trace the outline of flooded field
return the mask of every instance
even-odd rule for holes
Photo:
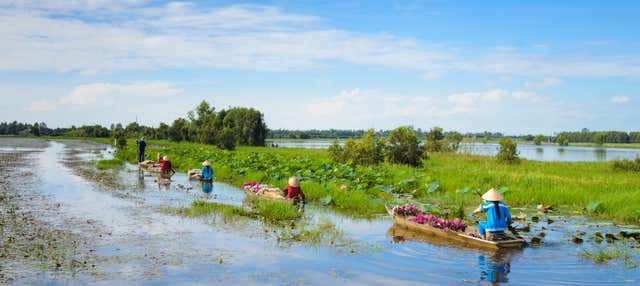
[[[281,235],[289,226],[275,226],[251,219],[227,221],[215,216],[201,217],[185,217],[166,213],[166,209],[190,205],[195,199],[240,206],[245,196],[244,190],[217,181],[210,192],[204,193],[200,183],[188,181],[186,174],[176,174],[170,185],[158,184],[156,177],[130,165],[109,175],[91,171],[86,163],[91,160],[110,157],[112,151],[108,146],[78,141],[51,141],[2,138],[0,142],[0,154],[4,155],[2,170],[2,194],[3,220],[22,212],[28,213],[34,224],[48,233],[58,233],[59,241],[43,234],[44,247],[68,247],[72,251],[59,254],[62,260],[58,266],[55,258],[25,257],[26,253],[4,253],[0,263],[0,283],[49,285],[78,284],[161,284],[184,285],[206,284],[241,285],[482,285],[494,282],[517,285],[591,285],[640,283],[637,242],[611,241],[611,245],[626,245],[626,259],[615,259],[605,263],[597,263],[580,254],[607,246],[608,242],[597,239],[594,233],[617,234],[621,231],[634,232],[640,231],[636,226],[624,226],[556,213],[543,214],[530,210],[512,210],[514,214],[525,213],[527,218],[517,222],[521,227],[530,223],[530,231],[521,233],[530,240],[535,237],[541,240],[522,250],[498,253],[458,247],[399,228],[387,216],[365,219],[348,217],[316,205],[308,205],[301,220],[311,223],[320,220],[329,220],[339,229],[346,243],[336,244],[315,244],[282,240]],[[22,237],[6,238],[14,231],[10,225],[2,224],[2,246],[9,245]],[[578,232],[585,242],[578,244],[571,240]],[[15,211],[5,211],[10,204]]]
[[[632,148],[602,148],[592,147],[570,146],[565,147],[545,145],[540,146],[519,144],[517,148],[519,153],[519,157],[530,160],[543,161],[563,161],[572,162],[587,161],[591,162],[608,161],[619,159],[634,159],[640,155],[640,149]],[[268,142],[268,146],[272,143],[276,144],[280,147],[291,148],[309,148],[324,149],[329,147],[334,142],[327,140],[313,140],[281,141],[276,141]],[[495,156],[499,148],[499,144],[469,143],[462,143],[459,152],[475,155]]]

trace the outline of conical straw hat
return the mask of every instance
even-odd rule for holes
[[[204,166],[211,166],[211,163],[207,160],[206,160],[201,164]]]
[[[494,189],[492,188],[483,195],[482,194],[482,199],[488,201],[499,201],[503,200],[503,196]]]
[[[299,187],[299,181],[297,177],[290,177],[288,181],[288,184],[293,187]]]

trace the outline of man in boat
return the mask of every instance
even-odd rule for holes
[[[293,199],[293,203],[296,205],[301,202],[304,204],[305,200],[305,196],[303,192],[300,187],[298,178],[294,176],[295,177],[290,177],[288,181],[288,186],[287,186],[283,189],[284,191],[284,197],[287,199]]]
[[[202,180],[208,182],[212,182],[213,177],[213,170],[211,166],[211,163],[207,160],[205,160],[202,164],[203,166],[201,170],[202,178]]]
[[[140,138],[142,139],[136,141],[136,143],[138,147],[138,161],[139,163],[144,161],[145,159],[145,152],[146,144],[144,136]]]
[[[512,223],[511,215],[506,204],[502,203],[503,196],[494,189],[492,188],[483,195],[482,196],[483,202],[481,206],[474,210],[474,214],[483,212],[487,213],[487,222],[480,222],[478,226],[478,230],[481,237],[488,240],[487,231],[491,234],[497,234],[504,233]]]

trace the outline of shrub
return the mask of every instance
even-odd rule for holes
[[[631,171],[640,172],[640,157],[638,157],[634,160],[630,160],[626,159],[620,160],[615,160],[613,163],[613,168],[619,170]]]
[[[561,134],[557,136],[556,141],[557,142],[559,146],[568,146],[570,142],[569,141],[568,137],[565,134]]]
[[[425,151],[428,152],[438,152],[442,151],[443,147],[443,145],[441,141],[444,139],[443,129],[439,127],[434,127],[426,134]]]
[[[510,139],[504,138],[499,141],[500,147],[499,151],[496,156],[499,161],[505,163],[516,163],[519,161],[517,149],[517,144]]]
[[[537,145],[541,145],[543,140],[544,140],[544,136],[542,135],[537,135],[534,139],[534,144]]]
[[[350,139],[346,141],[344,147],[340,146],[336,141],[330,148],[329,151],[335,162],[342,163],[349,163],[363,166],[374,165],[383,161],[384,157],[384,139],[375,138],[375,131],[371,128],[363,135],[362,139],[358,140]]]
[[[453,152],[457,152],[463,139],[463,135],[458,132],[455,131],[450,133],[446,136],[447,148],[448,150]]]
[[[416,166],[420,165],[422,157],[422,151],[420,148],[418,138],[412,127],[406,126],[397,128],[391,131],[388,138],[388,142],[386,146],[386,150],[387,160],[392,163],[406,164],[409,165]]]

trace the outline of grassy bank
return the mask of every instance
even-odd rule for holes
[[[483,191],[492,187],[506,187],[506,202],[513,206],[531,207],[541,203],[556,206],[569,206],[572,210],[583,211],[593,216],[638,224],[640,216],[640,177],[637,173],[614,170],[609,162],[542,162],[522,160],[521,164],[507,165],[498,163],[491,157],[447,153],[434,155],[420,168],[388,164],[370,167],[354,167],[332,163],[326,150],[254,147],[241,147],[234,151],[223,151],[207,145],[161,141],[150,141],[147,153],[153,158],[158,151],[171,157],[174,167],[180,171],[200,167],[203,160],[212,160],[217,180],[224,181],[237,186],[246,181],[260,181],[282,187],[289,176],[296,175],[303,179],[301,184],[310,202],[320,203],[346,212],[362,215],[384,213],[383,203],[409,200],[453,207],[465,206],[470,207],[479,204],[479,198],[469,190],[479,189]],[[121,152],[119,157],[135,163],[135,142],[129,141],[127,152]]]
[[[287,222],[299,218],[301,215],[297,207],[287,202],[281,201],[262,199],[255,197],[247,197],[246,200],[250,208],[228,205],[215,202],[195,201],[188,207],[171,210],[169,212],[190,216],[200,216],[212,214],[220,215],[224,220],[232,220],[238,217],[257,218],[272,223],[277,224]]]

